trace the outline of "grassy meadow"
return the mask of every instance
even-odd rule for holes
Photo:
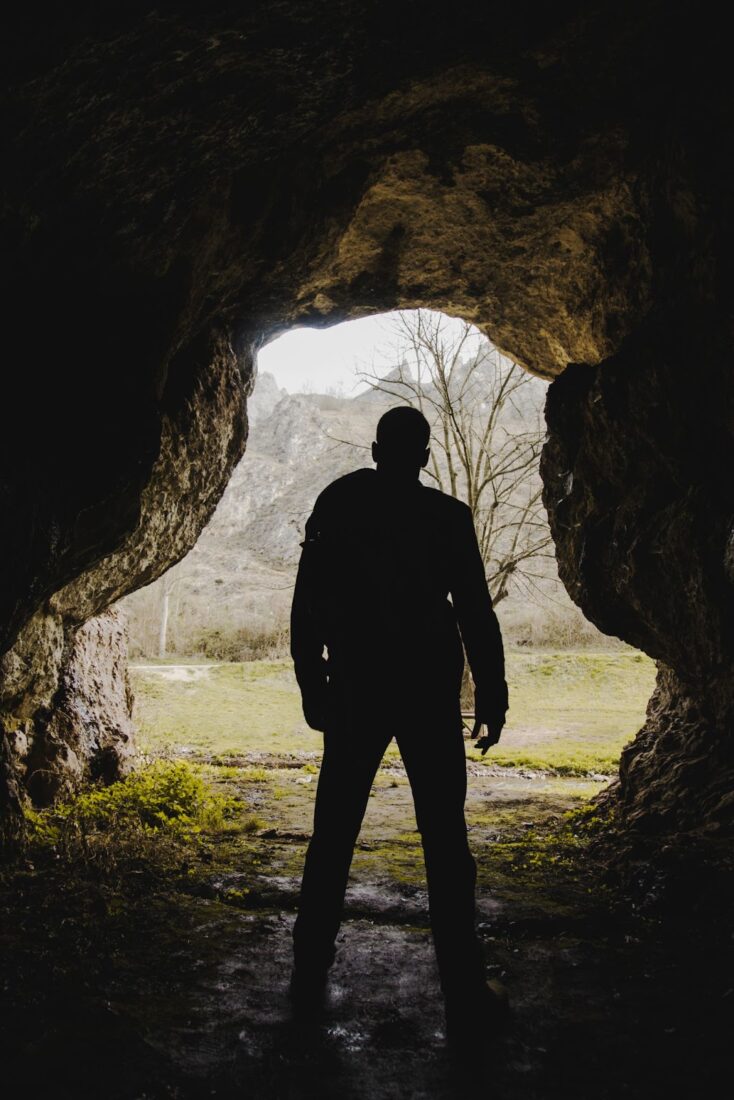
[[[622,748],[640,728],[655,679],[655,666],[646,656],[630,649],[609,651],[510,649],[506,656],[511,705],[502,741],[483,758],[468,745],[468,756],[484,763],[575,776],[613,773]],[[149,664],[132,666],[131,673],[136,699],[136,719],[141,747],[152,753],[166,752],[198,758],[226,758],[252,754],[295,754],[319,752],[322,735],[310,730],[303,720],[298,689],[288,661],[257,661],[241,664]]]

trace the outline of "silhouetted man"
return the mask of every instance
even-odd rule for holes
[[[485,725],[488,732],[477,744],[484,750],[499,740],[507,706],[502,639],[489,594],[470,509],[455,498],[421,484],[418,474],[428,461],[429,425],[420,412],[408,406],[391,409],[379,421],[372,453],[377,469],[360,469],[335,481],[320,494],[308,521],[292,606],[291,649],[308,726],[324,732],[324,752],[316,797],[314,831],[306,856],[298,915],[294,930],[295,963],[292,990],[297,1003],[318,1000],[334,957],[350,863],[375,775],[388,744],[395,736],[410,782],[426,863],[430,917],[449,1029],[498,1009],[496,994],[487,986],[474,925],[475,862],[469,850],[464,815],[466,776],[460,698],[465,648],[475,687],[475,738]]]

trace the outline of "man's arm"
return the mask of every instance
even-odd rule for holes
[[[453,559],[453,575],[450,588],[456,616],[475,686],[475,724],[473,736],[477,735],[481,726],[486,724],[490,735],[479,742],[484,751],[499,740],[508,704],[502,637],[487,585],[484,567],[470,509],[465,506],[461,510]]]
[[[319,571],[319,545],[316,512],[307,521],[291,609],[291,654],[294,664],[295,675],[301,691],[303,711],[306,721],[311,728],[324,731],[326,708],[327,666],[323,654],[325,644],[315,607],[317,600]]]

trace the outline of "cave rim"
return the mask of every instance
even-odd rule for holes
[[[564,371],[550,377],[530,368],[496,345],[486,330],[490,325],[481,328],[470,318],[456,311],[431,304],[387,307],[359,306],[355,316],[342,316],[342,310],[324,317],[300,319],[270,330],[270,336],[262,342],[258,336],[253,338],[253,374],[248,399],[252,396],[260,373],[271,373],[260,361],[261,352],[294,333],[307,332],[316,337],[364,320],[376,320],[391,323],[402,314],[430,313],[442,322],[465,324],[472,329],[472,340],[477,343],[486,342],[502,364],[520,368],[530,380],[535,380],[546,387],[544,405],[547,401],[548,391],[556,380],[562,378],[566,370],[580,367],[591,375],[598,369],[603,370],[604,364],[568,364]],[[645,650],[619,635],[604,630],[588,617],[584,608],[574,600],[560,577],[556,575],[558,584],[568,596],[571,603],[583,617],[584,621],[596,629],[603,638],[601,645],[605,646],[609,640],[611,652],[618,646],[635,654],[641,654],[657,664],[657,659]],[[315,389],[287,391],[290,396],[332,396],[328,392]],[[609,776],[604,791],[611,789],[618,780],[618,764],[614,774]],[[333,395],[346,400],[358,397],[359,393],[348,392]],[[547,647],[542,644],[536,647],[531,644],[527,650],[541,652]],[[525,647],[523,643],[505,641],[505,649],[512,646]],[[573,653],[576,646],[558,646]],[[554,569],[558,563],[553,540]],[[356,379],[360,373],[355,366],[352,372]],[[541,411],[542,419],[547,431],[545,412]],[[540,453],[535,464],[539,474]],[[578,648],[592,650],[592,646],[582,645]],[[648,704],[657,690],[653,687]],[[236,465],[230,472],[230,481],[235,471]],[[639,721],[644,724],[644,713]],[[185,556],[171,568],[183,561]]]
[[[654,33],[657,31],[658,24],[655,18],[649,19],[649,10],[653,11],[653,14],[660,13],[660,8],[648,9],[648,5],[645,5],[645,10],[643,14],[643,21],[641,25],[625,13],[625,17],[623,29],[623,39],[637,49],[640,42],[646,44],[645,28],[649,26]],[[681,105],[685,108],[691,103],[695,107],[699,106],[699,102],[704,103],[711,98],[705,90],[701,94],[697,91],[691,92],[686,88],[681,96],[677,96],[675,103],[676,108]],[[679,125],[671,125],[671,133],[677,141],[680,132],[683,140],[690,140],[693,147],[697,147],[691,137],[690,123],[691,118],[676,121]],[[589,21],[592,35],[591,40],[592,44],[595,42],[593,34],[597,26],[605,27],[604,19],[608,13],[612,10],[610,5],[602,5],[599,11],[595,9],[593,14]],[[282,309],[286,312],[292,308],[297,311],[304,306],[296,297],[282,296],[277,302],[277,309]],[[633,173],[639,169],[639,179],[634,180],[637,182],[642,178],[642,186],[647,183],[647,177],[645,174],[649,165],[644,160],[644,158],[640,158],[636,162],[634,154],[632,157]],[[618,53],[618,41],[615,39],[612,44],[613,46],[616,42],[617,50],[615,54],[611,47],[609,56],[611,59],[612,67],[610,71],[613,77],[622,77],[621,69],[613,67],[620,62],[620,53]],[[655,153],[659,149],[665,152],[668,148],[668,146],[672,147],[669,134],[666,139],[662,135],[658,141],[656,136],[656,141],[654,144]],[[659,295],[659,299],[664,306],[664,310],[669,307],[669,302],[666,296],[668,288],[663,285],[661,294],[659,284],[655,289],[655,293]],[[86,559],[80,562],[79,571],[73,575],[77,576],[91,571],[91,567],[95,563],[90,559]],[[561,35],[561,42],[565,43],[567,39],[562,37],[569,29],[572,33],[574,29],[573,21],[569,22],[563,22],[562,25],[559,24],[558,30]],[[228,318],[224,318],[224,327],[227,327],[232,316],[240,317],[241,315],[239,308],[231,310],[231,299],[227,308],[230,312]],[[663,87],[660,82],[660,77],[666,75],[667,69],[656,69],[653,66],[654,79],[657,79],[657,84],[658,88]],[[492,73],[494,69],[494,60],[492,56],[486,59],[485,67],[487,73]],[[449,72],[448,68],[440,66],[431,71],[431,75],[442,75]],[[640,99],[640,112],[643,118],[647,118],[645,111],[646,102],[644,94]],[[684,16],[687,13],[683,13],[683,18],[678,17],[678,23],[674,18],[672,22],[673,30],[680,27],[684,21]],[[578,357],[578,359],[569,358],[567,362],[575,362],[582,363],[589,362],[593,364],[592,360],[583,359],[583,357]],[[675,252],[677,247],[680,252],[680,241],[676,246],[675,242],[666,242],[666,249],[669,243],[671,251]],[[666,40],[660,45],[658,42],[658,51],[661,47],[662,52],[668,51],[668,41]],[[695,249],[699,244],[693,240],[689,250],[691,255],[695,256]],[[632,28],[635,34],[629,34],[627,29],[626,22],[627,17],[632,20],[629,24]],[[627,123],[626,117],[623,110],[621,118],[621,123],[623,131]],[[255,321],[252,325],[251,330],[255,333],[259,331],[259,323]],[[540,76],[536,73],[534,78],[538,87],[542,87]],[[451,164],[442,164],[443,172],[449,172],[451,168]],[[647,630],[649,635],[649,623],[644,625],[642,615],[639,615],[639,621]],[[661,24],[668,28],[668,12],[661,13],[665,15],[665,22]],[[266,320],[261,330],[264,331],[269,328],[270,320]],[[669,165],[665,165],[668,170],[668,174],[672,178],[673,172]],[[556,24],[551,22],[550,27],[551,31],[556,31]],[[653,51],[653,57],[649,58],[651,62],[655,62],[657,54]],[[436,150],[435,146],[429,153],[435,158]],[[651,652],[643,642],[643,651],[647,652]],[[694,197],[698,195],[697,189],[694,185],[693,189]],[[705,200],[705,189],[701,186],[701,193]],[[540,35],[540,41],[545,43],[546,39],[543,35]],[[439,172],[434,174],[435,176],[440,175],[441,168],[441,164],[438,164]],[[602,356],[601,362],[604,363],[609,356]],[[649,90],[647,85],[643,84],[643,92]],[[686,173],[681,172],[681,178],[687,179]],[[582,45],[586,42],[582,36],[579,41]],[[379,292],[382,293],[384,289],[379,287],[375,293]],[[561,374],[558,380],[560,383],[565,375]],[[573,50],[571,50],[571,63],[574,58]],[[392,293],[392,287],[387,286],[388,292]],[[635,611],[633,607],[630,614],[634,617]],[[664,183],[667,183],[667,176],[663,175]],[[523,156],[522,151],[518,159],[522,161]],[[561,12],[563,20],[566,20],[566,15]],[[652,39],[647,45],[655,45]],[[49,591],[53,594],[55,591],[51,586]],[[637,109],[637,100],[634,104],[635,112]],[[642,25],[642,34],[637,32]],[[400,90],[404,88],[404,83],[397,89]],[[248,340],[247,333],[244,333],[244,339]],[[493,333],[489,331],[490,338],[493,339]],[[587,610],[583,607],[583,613],[587,615]],[[514,69],[511,65],[510,70],[514,75]],[[656,203],[658,199],[657,193],[654,196]],[[673,45],[675,45],[675,35],[673,35]],[[671,55],[675,60],[675,50]],[[695,69],[694,72],[700,72],[700,69]],[[307,304],[305,309],[312,308]],[[266,274],[270,274],[270,268],[268,269]],[[650,23],[645,23],[646,17]],[[648,58],[646,56],[645,60],[647,65]],[[691,116],[691,117],[695,123],[695,117]],[[418,140],[415,145],[420,145]],[[666,265],[664,260],[661,265]],[[509,21],[513,25],[513,19]],[[59,580],[56,576],[53,580]],[[563,61],[564,66],[567,61]],[[502,346],[506,345],[503,341]],[[696,184],[700,183],[699,179]],[[715,216],[716,210],[713,211]],[[442,155],[441,150],[438,151]],[[512,359],[516,359],[515,355]],[[65,580],[64,576],[61,580]],[[624,38],[625,34],[628,37]],[[573,46],[573,39],[571,43]],[[691,80],[691,87],[693,85]],[[125,532],[123,531],[123,537]]]

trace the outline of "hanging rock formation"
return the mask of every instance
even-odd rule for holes
[[[543,474],[562,575],[573,597],[599,626],[647,650],[665,666],[644,732],[625,756],[615,799],[639,827],[696,828],[732,821],[725,787],[731,770],[731,491],[721,475],[731,455],[731,97],[724,49],[693,4],[630,3],[452,6],[405,0],[356,6],[344,0],[262,5],[81,5],[40,20],[32,3],[13,13],[5,37],[7,165],[2,181],[6,373],[17,383],[0,434],[0,507],[5,518],[0,612],[5,798],[55,794],[39,780],[59,740],[73,748],[81,776],[112,769],[115,738],[81,738],[68,702],[82,624],[177,561],[196,540],[244,446],[253,349],[293,324],[327,324],[389,308],[428,306],[469,318],[528,369],[558,380],[551,386]],[[23,753],[10,743],[21,722],[27,730]],[[121,768],[130,742],[119,736]]]

